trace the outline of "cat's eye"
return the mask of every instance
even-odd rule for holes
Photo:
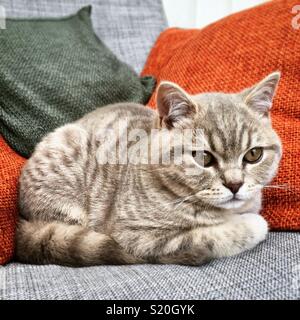
[[[209,167],[211,166],[215,163],[215,159],[213,155],[207,151],[204,151],[200,153],[197,153],[197,151],[192,151],[192,156],[198,160],[196,161],[205,167]]]
[[[263,155],[263,148],[259,147],[257,147],[249,150],[245,155],[243,159],[244,162],[252,164],[259,162],[261,159]]]

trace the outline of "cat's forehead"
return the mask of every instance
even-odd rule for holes
[[[196,96],[194,100],[198,105],[199,109],[203,111],[195,121],[195,126],[202,129],[208,145],[211,149],[213,151],[228,157],[239,154],[243,151],[254,146],[265,143],[265,138],[263,132],[265,130],[253,113],[247,110],[247,106],[243,102],[237,95],[214,93],[212,94],[208,94]]]
[[[239,94],[215,93],[202,93],[204,94],[199,94],[192,97],[194,102],[201,108],[207,110],[207,111],[216,112],[217,114],[224,113],[224,112],[229,115],[231,114],[231,111],[235,111],[235,108],[239,108],[243,105],[244,105],[243,101],[240,95]]]
[[[244,129],[248,128],[259,127],[259,122],[256,121],[256,118],[252,111],[247,107],[240,97],[236,94],[210,93],[208,94],[203,94],[194,96],[194,100],[198,107],[199,112],[196,121],[201,124],[208,129],[220,128],[226,130],[226,132],[230,131],[234,131],[243,124]]]

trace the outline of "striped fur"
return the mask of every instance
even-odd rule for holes
[[[280,140],[272,128],[268,113],[280,74],[274,73],[252,88],[237,94],[210,93],[191,96],[173,83],[162,83],[158,89],[158,112],[136,104],[119,104],[97,109],[76,122],[59,128],[45,137],[38,145],[23,169],[20,180],[19,203],[21,215],[17,232],[17,243],[16,258],[23,262],[42,264],[52,263],[75,266],[82,266],[102,264],[155,263],[172,263],[198,265],[211,259],[233,255],[252,248],[265,239],[268,229],[267,223],[260,215],[262,188],[271,181],[277,170],[281,155]],[[116,127],[119,120],[123,121],[123,128],[130,130],[143,128],[148,134],[153,129],[165,128],[173,134],[179,128],[200,129],[204,130],[205,149],[216,158],[216,164],[205,169],[189,155],[184,156],[184,164],[98,164],[97,155],[100,147],[104,145],[101,134],[104,129],[120,130]],[[248,149],[259,146],[264,148],[263,158],[256,164],[245,164],[242,160]],[[232,192],[223,184],[240,180],[244,183],[237,194],[240,200],[231,200]],[[198,170],[196,175],[186,175],[186,167]],[[162,147],[158,146],[154,153],[159,155]],[[148,143],[142,137],[140,143]],[[175,139],[179,148],[182,143]],[[163,130],[156,134],[165,135]],[[107,151],[111,147],[108,140]]]

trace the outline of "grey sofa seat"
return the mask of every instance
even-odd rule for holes
[[[88,5],[92,5],[92,20],[95,32],[100,39],[115,53],[117,57],[131,66],[139,73],[142,69],[148,55],[151,47],[160,33],[167,27],[167,23],[163,9],[161,0],[68,0],[0,0],[0,5],[4,7],[6,12],[6,17],[51,17],[69,15],[74,13],[81,8]]]
[[[6,290],[2,290],[2,298],[7,299],[156,299],[300,299],[300,234],[272,232],[266,241],[254,249],[237,256],[213,261],[205,265],[197,267],[190,267],[174,265],[143,265],[121,266],[102,266],[83,268],[71,268],[51,265],[45,266],[25,265],[13,263],[5,266]]]

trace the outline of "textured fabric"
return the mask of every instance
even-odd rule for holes
[[[15,153],[5,142],[0,135],[0,265],[9,261],[13,255],[15,226],[17,215],[17,183],[21,168],[25,161],[25,160]]]
[[[47,19],[7,19],[6,24],[7,29],[0,32],[0,126],[0,132],[11,147],[21,155],[27,157],[31,154],[35,146],[45,134],[66,123],[74,121],[98,107],[112,103],[129,101],[143,104],[147,102],[154,88],[154,79],[150,77],[139,78],[135,72],[124,63],[119,61],[107,47],[100,40],[96,38],[92,28],[90,17],[90,7],[86,7],[74,15],[63,18]]]
[[[104,266],[84,268],[71,268],[56,266],[39,266],[16,264],[7,265],[4,269],[6,277],[6,290],[2,290],[2,298],[7,299],[140,299],[300,299],[300,235],[296,233],[271,233],[267,241],[250,251],[234,257],[214,261],[206,265],[198,267],[189,267],[173,265],[144,265],[122,266]]]
[[[269,222],[272,229],[285,230],[300,230],[300,107],[299,103],[300,89],[299,67],[300,55],[300,31],[292,28],[291,21],[292,17],[291,13],[292,7],[298,2],[294,0],[275,1],[232,15],[201,30],[188,30],[170,29],[162,33],[156,43],[147,61],[144,73],[156,76],[158,81],[163,80],[168,80],[176,82],[189,92],[194,93],[216,91],[235,92],[252,85],[273,71],[280,69],[282,76],[272,110],[272,121],[283,142],[283,157],[278,176],[274,181],[273,185],[281,185],[282,189],[270,188],[265,192],[263,214]],[[154,106],[154,94],[149,105]]]
[[[166,20],[162,5],[161,0],[68,0],[0,0],[0,5],[4,6],[8,17],[25,17],[60,16],[72,14],[84,6],[89,5],[93,6],[92,19],[95,31],[98,36],[120,59],[133,67],[139,73],[143,66],[150,49],[160,32],[166,28]]]

